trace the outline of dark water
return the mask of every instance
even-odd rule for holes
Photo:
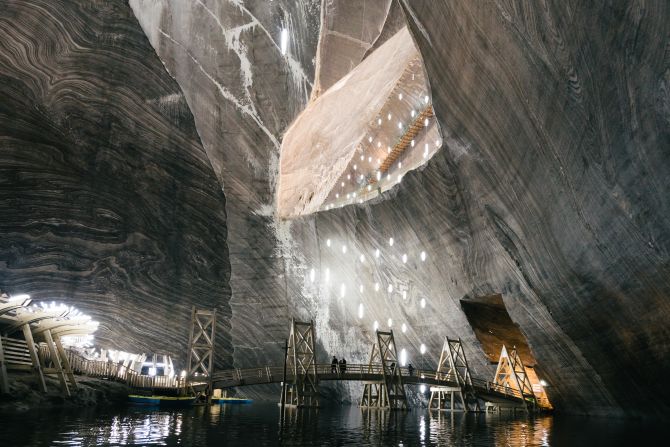
[[[614,419],[564,419],[550,416],[538,417],[436,413],[418,409],[405,413],[362,410],[357,407],[338,407],[329,409],[288,411],[282,430],[277,404],[256,404],[249,405],[230,405],[167,411],[136,408],[66,412],[33,413],[0,417],[0,446],[93,446],[112,445],[219,446],[238,446],[251,447],[280,445],[293,446],[434,446],[627,446],[670,445],[661,438],[662,427]]]

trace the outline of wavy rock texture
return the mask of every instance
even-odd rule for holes
[[[230,267],[226,242],[225,199],[197,135],[193,119],[180,88],[166,72],[127,4],[94,0],[78,2],[45,0],[15,1],[2,0],[0,8],[0,287],[10,293],[31,293],[35,299],[61,300],[76,306],[102,323],[96,337],[100,345],[138,352],[166,351],[182,356],[186,348],[190,305],[220,308],[221,347],[229,346],[227,330]]]
[[[3,200],[2,279],[34,293],[59,287],[102,320],[104,341],[112,340],[112,330],[143,343],[141,318],[151,315],[164,324],[166,345],[177,346],[184,330],[165,325],[187,311],[166,312],[166,304],[197,300],[200,306],[226,306],[226,257],[223,228],[228,228],[231,270],[230,327],[221,327],[223,364],[242,366],[279,362],[289,316],[316,319],[320,355],[345,355],[350,363],[367,359],[375,320],[384,328],[391,317],[399,348],[405,348],[415,367],[436,363],[444,335],[462,337],[475,376],[492,377],[493,370],[460,306],[460,299],[501,293],[509,315],[527,338],[540,376],[549,382],[548,395],[558,410],[596,414],[668,414],[669,394],[661,384],[670,370],[668,349],[670,216],[668,205],[670,97],[669,10],[664,2],[607,4],[595,2],[400,2],[428,71],[435,111],[446,142],[422,170],[406,174],[401,184],[377,200],[287,222],[273,219],[278,143],[284,130],[305,105],[310,94],[320,15],[318,2],[255,2],[132,0],[130,4],[154,49],[181,87],[219,184],[213,179],[184,106],[162,108],[142,98],[179,93],[160,68],[124,7],[96,3],[90,8],[32,2],[3,2],[1,27],[3,110],[3,158]],[[61,90],[57,101],[47,94],[68,66],[61,61],[42,62],[46,53],[93,61],[72,66],[77,82]],[[289,28],[289,57],[282,57],[277,44],[282,26]],[[173,188],[188,194],[183,202],[157,186],[174,177]],[[97,32],[83,32],[111,12],[123,18],[101,24]],[[155,166],[178,168],[180,176],[160,176]],[[340,24],[358,9],[334,8]],[[355,385],[339,385],[342,396],[357,398]],[[170,248],[190,245],[198,250],[182,250],[182,263]],[[223,215],[220,185],[225,186],[227,221]],[[42,50],[30,43],[44,32]],[[186,230],[175,232],[171,222],[181,222]],[[418,353],[421,342],[428,347],[424,357]],[[172,236],[187,242],[169,245]]]
[[[274,219],[274,191],[281,133],[307,102],[312,86],[313,64],[318,36],[319,1],[230,2],[226,1],[198,0],[190,2],[161,0],[131,0],[130,5],[165,66],[181,86],[210,160],[226,194],[228,241],[230,251],[232,296],[230,302],[233,317],[230,332],[234,345],[234,365],[240,367],[282,363],[282,341],[287,337],[290,316],[297,315],[296,307],[302,307],[299,292],[287,275],[287,260],[282,247],[282,230]],[[282,27],[290,31],[286,57],[281,54],[280,39]]]
[[[625,414],[668,412],[668,391],[656,386],[670,370],[668,317],[670,312],[669,248],[668,177],[670,173],[668,88],[670,56],[668,4],[631,2],[614,5],[562,2],[535,3],[485,2],[434,4],[403,3],[431,79],[436,113],[444,129],[451,129],[453,138],[425,171],[409,177],[398,195],[413,202],[415,226],[431,225],[432,233],[458,236],[447,248],[463,253],[448,269],[449,275],[458,277],[460,294],[501,293],[512,318],[526,335],[544,376],[552,386],[547,392],[561,410]],[[440,197],[434,187],[444,177],[454,178],[454,194],[448,198],[457,220],[440,219],[428,197]]]

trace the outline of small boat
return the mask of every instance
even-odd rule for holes
[[[211,400],[212,404],[246,404],[251,403],[254,401],[251,399],[242,398],[226,397],[222,397],[218,398],[212,398]]]
[[[153,395],[149,396],[139,395],[129,395],[129,403],[136,405],[169,407],[184,407],[193,405],[196,399],[194,396],[157,396]]]

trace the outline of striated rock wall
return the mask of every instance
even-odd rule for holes
[[[609,4],[582,2],[523,3],[519,2],[461,2],[442,4],[402,2],[423,56],[431,83],[436,113],[443,127],[453,134],[439,160],[432,161],[426,170],[408,178],[400,193],[410,196],[420,210],[414,218],[437,233],[459,235],[450,247],[460,247],[462,255],[450,269],[464,294],[502,293],[508,312],[527,337],[542,375],[552,386],[546,391],[559,410],[609,414],[668,413],[668,392],[657,386],[670,369],[667,319],[670,312],[668,271],[670,218],[667,201],[670,167],[668,89],[670,12],[666,3],[620,2]],[[454,179],[454,198],[450,201],[461,219],[451,224],[438,217],[426,202],[433,184],[448,175]]]
[[[353,363],[367,360],[375,321],[384,329],[391,323],[398,343],[416,367],[435,365],[444,336],[461,337],[476,377],[492,377],[494,371],[460,305],[461,298],[500,294],[510,317],[528,341],[539,377],[549,382],[548,395],[557,410],[608,415],[668,414],[669,395],[661,383],[670,370],[668,350],[670,215],[667,202],[670,175],[669,12],[664,2],[447,2],[378,2],[390,23],[372,21],[369,29],[394,29],[403,11],[426,66],[435,112],[444,136],[444,145],[422,169],[405,174],[401,183],[378,199],[289,221],[276,220],[274,199],[279,145],[282,133],[307,103],[312,87],[321,9],[318,1],[259,2],[130,0],[130,6],[156,53],[151,50],[126,4],[97,1],[83,4],[4,0],[0,12],[0,88],[5,99],[0,104],[1,203],[0,284],[8,289],[52,296],[54,289],[101,320],[100,342],[146,344],[182,351],[188,303],[221,308],[219,365],[246,366],[279,362],[290,316],[315,319],[321,360],[334,353]],[[328,8],[341,24],[362,11],[329,1]],[[278,42],[282,27],[290,30],[287,56],[282,56]],[[356,385],[334,385],[342,397],[358,398]],[[161,324],[160,331],[144,322],[153,319]],[[361,59],[356,51],[341,60]]]
[[[4,0],[0,2],[0,204],[0,288],[11,293],[30,293],[37,300],[58,300],[74,305],[101,323],[96,339],[100,345],[136,352],[168,351],[181,357],[186,348],[190,306],[217,307],[221,312],[219,344],[228,347],[227,333],[230,264],[226,242],[225,198],[199,139],[189,107],[178,85],[167,73],[126,3],[102,1]]]
[[[278,364],[284,359],[281,348],[288,333],[289,318],[296,314],[296,290],[287,274],[287,259],[282,250],[282,229],[274,217],[274,197],[281,133],[307,102],[312,86],[319,25],[320,1],[233,2],[207,0],[185,1],[149,0],[131,0],[130,5],[169,73],[179,82],[214,170],[226,194],[228,241],[230,252],[232,296],[229,303],[232,313],[230,333],[235,352],[228,351],[237,367]],[[281,29],[287,29],[289,36],[286,55],[281,54]]]

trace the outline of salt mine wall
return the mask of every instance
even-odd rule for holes
[[[338,18],[322,23],[321,1],[246,2],[153,0],[66,2],[0,1],[0,141],[2,213],[0,219],[0,288],[73,303],[102,322],[96,342],[111,348],[184,353],[189,306],[220,309],[217,367],[279,364],[290,317],[315,320],[320,361],[335,353],[353,363],[366,362],[373,339],[373,322],[392,329],[414,366],[436,365],[444,336],[461,337],[474,376],[491,379],[495,370],[462,309],[460,300],[500,294],[508,315],[526,339],[553,406],[560,411],[606,415],[667,414],[670,394],[660,383],[670,370],[669,190],[670,186],[670,13],[665,2],[397,2],[379,1],[376,8],[394,22],[383,25],[377,14],[368,22],[352,2],[327,1],[327,11]],[[329,24],[357,24],[347,32],[371,51],[395,29],[403,15],[424,62],[433,106],[444,137],[443,146],[424,167],[405,175],[397,186],[373,201],[289,220],[277,220],[275,196],[282,134],[308,103],[315,80],[319,36]],[[358,399],[357,385],[332,386],[344,400]],[[361,61],[361,44],[353,52],[337,52],[338,61]],[[288,29],[288,49],[282,55],[280,30]],[[248,393],[273,398],[273,389],[254,391]],[[331,77],[338,70],[328,66],[320,72]]]
[[[224,195],[201,143],[192,116],[181,89],[169,75],[127,5],[122,2],[88,1],[0,1],[0,240],[0,289],[10,293],[30,293],[35,300],[61,301],[79,308],[101,323],[96,336],[99,345],[134,352],[165,352],[182,357],[187,342],[190,309],[192,305],[220,310],[220,347],[231,346],[227,331],[230,265],[226,240],[226,215]]]

